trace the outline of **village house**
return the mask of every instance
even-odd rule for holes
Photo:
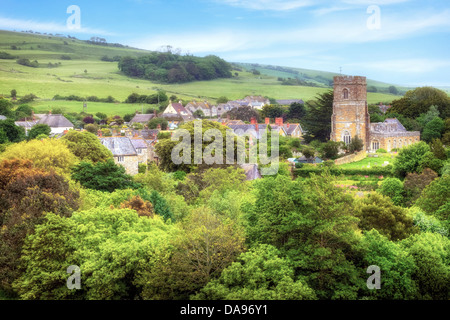
[[[51,129],[51,135],[58,135],[68,131],[69,130],[74,129],[74,125],[66,118],[60,114],[52,114],[50,111],[49,114],[32,114],[32,118],[29,120],[20,121],[16,121],[15,124],[24,128],[26,135],[36,124],[44,124],[48,125]]]
[[[130,125],[132,125],[136,123],[139,123],[145,126],[151,120],[156,117],[156,114],[136,114],[131,120],[130,123]],[[156,113],[156,111],[154,112]]]
[[[44,115],[38,120],[36,124],[44,124],[48,125],[51,129],[51,134],[61,134],[68,131],[69,130],[74,129],[74,125],[66,118],[61,114],[51,114],[51,112],[48,113],[50,114]]]
[[[197,102],[196,100],[192,100],[194,101],[188,103],[185,108],[187,110],[192,114],[199,110],[202,111],[205,117],[213,117],[217,116],[217,107],[210,104],[206,101],[202,102]]]
[[[170,101],[168,106],[164,111],[162,115],[163,118],[167,119],[167,120],[171,129],[178,127],[178,125],[182,122],[186,122],[195,120],[195,117],[183,106],[181,100],[177,103]]]
[[[101,143],[111,151],[113,155],[115,163],[124,167],[127,174],[134,175],[138,174],[139,157],[137,152],[133,144],[131,139],[128,137],[104,137],[100,138]]]
[[[131,142],[137,153],[138,157],[138,164],[148,164],[149,157],[148,155],[148,151],[149,147],[146,141],[144,139],[134,136],[136,137],[131,138]]]

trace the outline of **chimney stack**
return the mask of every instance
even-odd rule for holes
[[[251,117],[251,123],[252,125],[257,124],[256,117]]]
[[[50,109],[48,114],[51,115],[52,115],[52,111]]]
[[[275,120],[275,124],[279,126],[283,126],[283,119],[281,116],[280,118],[276,118]]]
[[[99,129],[97,133],[98,136],[101,137],[102,137],[102,131]]]
[[[268,125],[270,124],[270,118],[265,118],[265,124]]]

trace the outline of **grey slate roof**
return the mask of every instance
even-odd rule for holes
[[[130,138],[126,137],[103,137],[105,138],[100,138],[101,143],[106,147],[112,152],[113,156],[137,156],[137,153],[135,148],[132,143]]]
[[[132,144],[135,149],[146,149],[148,146],[143,139],[130,139]]]
[[[37,123],[38,125],[38,121],[17,121],[14,123],[18,126],[20,126],[26,128],[30,128],[30,129],[36,125]]]
[[[39,124],[45,124],[52,128],[65,127],[73,127],[74,125],[66,118],[63,115],[59,114],[48,114],[50,115],[45,115],[36,123]]]
[[[297,103],[304,104],[304,101],[301,99],[283,99],[279,100],[276,100],[277,103],[281,105],[291,105],[293,103]]]
[[[302,130],[302,129],[300,125],[301,124],[289,124],[289,126],[288,128],[288,124],[284,124],[283,127],[285,131],[288,134],[286,135],[290,135],[297,129],[295,128],[300,127],[301,132]]]
[[[156,116],[153,114],[136,114],[132,119],[130,122],[131,123],[146,123],[148,122]]]

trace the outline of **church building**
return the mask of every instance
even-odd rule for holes
[[[356,136],[363,140],[364,146],[363,150],[374,152],[379,149],[386,149],[389,153],[392,149],[404,147],[411,144],[420,141],[420,132],[416,131],[412,132],[406,130],[402,124],[396,119],[387,119],[381,123],[370,123],[370,116],[368,111],[367,96],[367,85],[365,77],[357,76],[336,76],[334,79],[334,95],[332,121],[331,136],[331,140],[336,141],[344,141],[347,145]]]

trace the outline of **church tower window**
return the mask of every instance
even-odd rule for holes
[[[349,93],[348,89],[344,89],[343,92],[343,98],[345,99],[349,99]]]

